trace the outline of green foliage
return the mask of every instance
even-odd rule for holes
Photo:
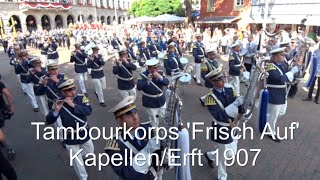
[[[137,0],[133,2],[129,11],[129,14],[132,14],[137,17],[144,16],[150,16],[152,17],[164,14],[174,14],[180,16],[185,16],[185,11],[182,7],[182,5],[181,0]]]

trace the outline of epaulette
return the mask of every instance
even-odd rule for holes
[[[84,103],[85,104],[89,102],[89,99],[87,98],[88,97],[83,95],[82,98],[82,103]]]
[[[193,50],[195,48],[197,48],[197,47],[196,43],[193,43],[192,46]]]
[[[208,68],[206,64],[204,63],[202,63],[201,66],[201,71],[207,72],[208,70]]]
[[[163,60],[168,60],[168,55],[166,53],[165,56],[164,55]]]
[[[212,105],[216,105],[216,102],[214,98],[211,94],[212,94],[212,92],[208,94],[207,93],[204,104],[206,106],[210,105],[208,106]]]
[[[273,63],[268,63],[266,66],[265,70],[268,71],[272,70],[276,70],[276,68]]]
[[[104,149],[105,150],[121,151],[120,150],[119,145],[115,139],[110,139],[106,141],[106,145]]]

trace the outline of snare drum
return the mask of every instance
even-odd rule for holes
[[[185,74],[187,75],[181,76],[179,79],[179,83],[180,81],[181,85],[186,85],[191,83],[191,75],[189,74]]]
[[[188,63],[188,59],[183,57],[182,57],[179,59],[181,64],[184,66]]]
[[[165,55],[165,53],[164,52],[160,52],[158,55],[158,59],[163,59]]]

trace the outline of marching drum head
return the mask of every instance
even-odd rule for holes
[[[188,63],[188,59],[183,57],[182,58],[181,56],[180,61],[182,65],[186,65]]]
[[[163,59],[165,55],[165,53],[161,52],[158,54],[158,58],[161,59]]]
[[[187,75],[182,76],[179,78],[179,82],[183,85],[186,85],[191,83],[191,75],[189,74],[185,74]]]

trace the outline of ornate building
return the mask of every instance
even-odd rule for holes
[[[32,0],[28,1],[12,0],[0,0],[0,15],[3,26],[10,25],[14,22],[17,30],[23,31],[43,28],[50,29],[62,27],[66,28],[70,23],[83,22],[99,22],[107,25],[111,25],[116,22],[120,24],[131,17],[127,16],[127,11],[134,0]]]

